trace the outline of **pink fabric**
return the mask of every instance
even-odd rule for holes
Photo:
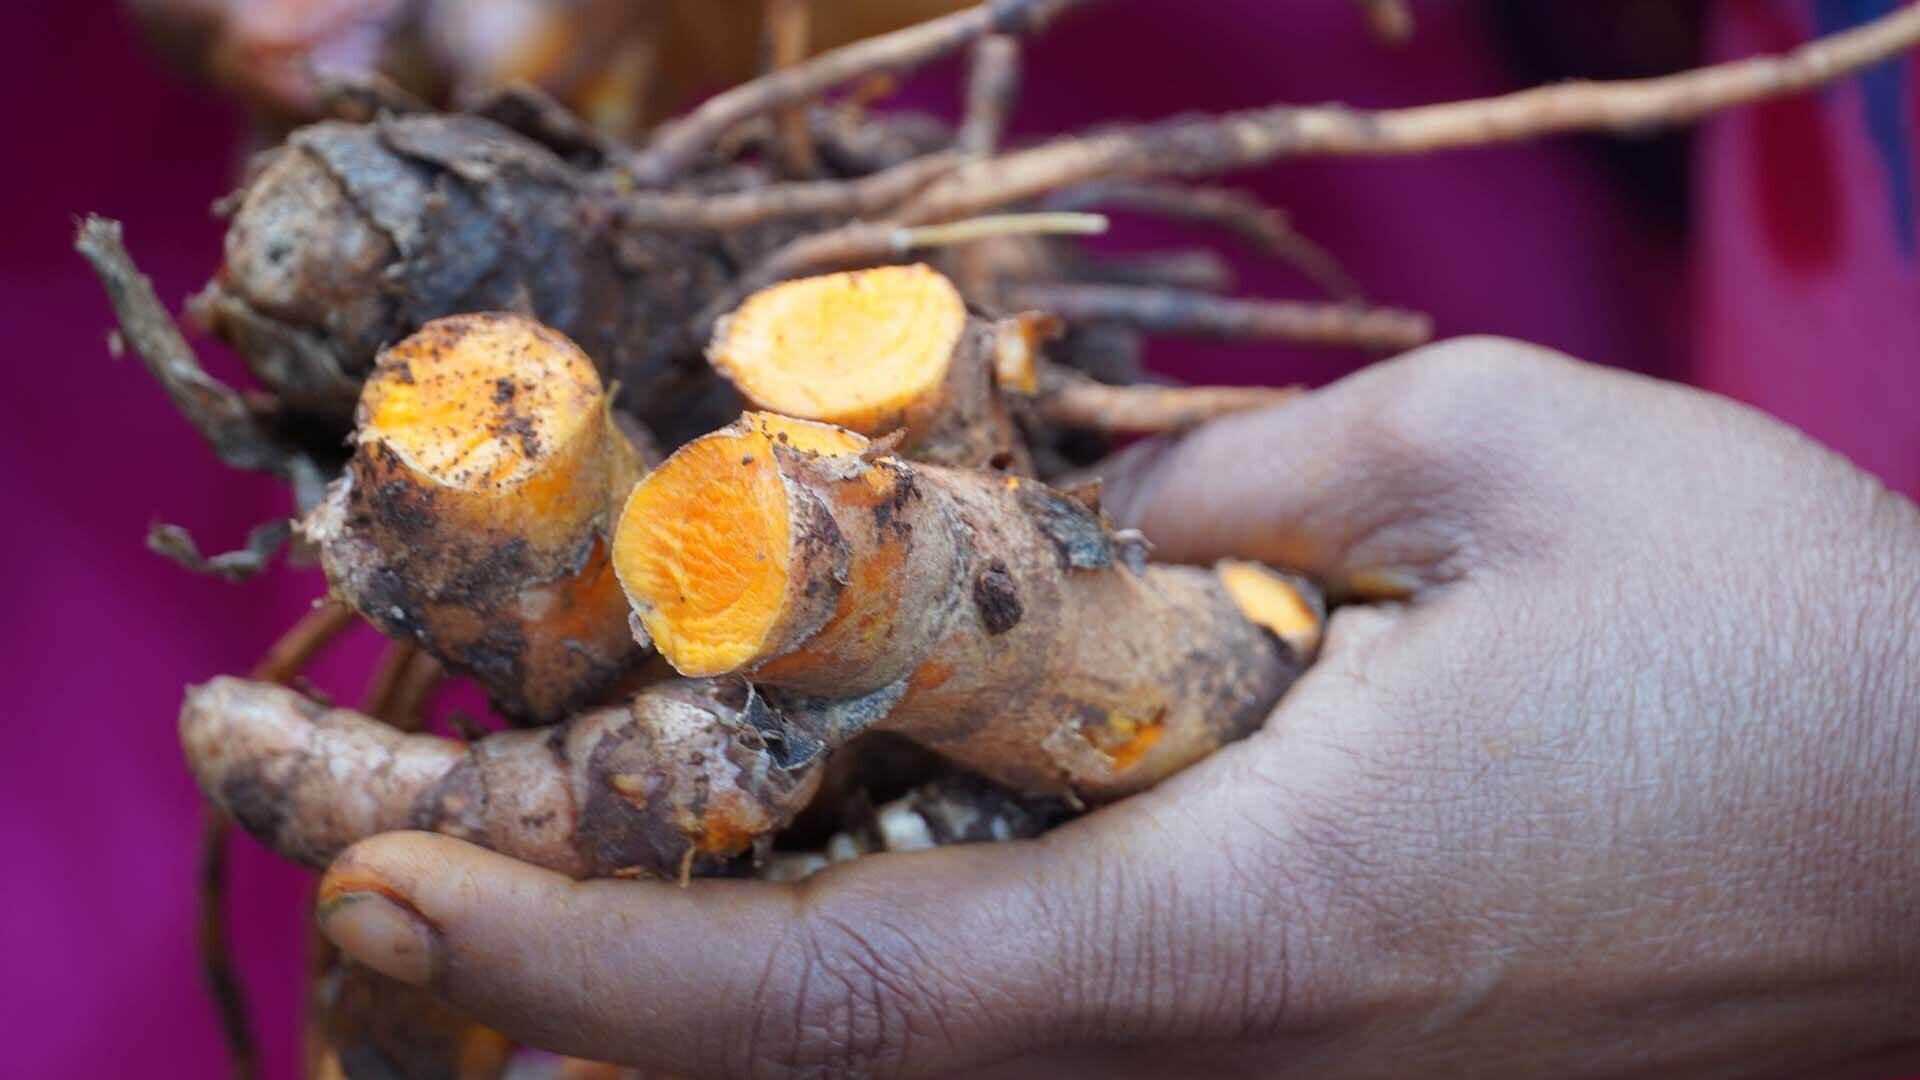
[[[73,214],[94,210],[125,219],[129,244],[171,304],[202,283],[218,257],[220,228],[203,209],[233,178],[237,124],[220,102],[155,69],[111,0],[78,0],[8,9],[6,204],[10,237],[0,249],[0,323],[9,329],[11,421],[0,427],[0,464],[12,537],[0,576],[11,724],[0,832],[11,888],[0,935],[9,1076],[215,1075],[223,1067],[219,1037],[196,969],[193,936],[197,796],[181,764],[173,727],[182,683],[245,669],[320,588],[313,573],[281,570],[244,587],[188,576],[143,551],[140,536],[155,518],[183,523],[212,547],[236,545],[249,525],[286,509],[272,483],[219,470],[135,363],[106,357],[107,305],[68,243]],[[1601,362],[1700,379],[1782,414],[1911,493],[1920,490],[1920,314],[1912,262],[1899,260],[1871,219],[1874,174],[1854,128],[1835,122],[1832,183],[1820,188],[1838,232],[1816,271],[1791,271],[1758,238],[1751,149],[1762,121],[1753,114],[1715,122],[1700,151],[1704,188],[1695,256],[1641,228],[1625,203],[1566,142],[1388,161],[1304,163],[1237,180],[1286,206],[1381,298],[1433,311],[1442,333],[1493,332],[1537,340]],[[1417,48],[1386,54],[1366,40],[1344,5],[1276,5],[1249,0],[1179,5],[1112,0],[1099,16],[1068,24],[1035,48],[1018,126],[1035,134],[1097,121],[1293,100],[1405,104],[1509,89],[1465,5],[1427,5]],[[235,940],[271,1077],[295,1076],[305,876],[244,841],[235,845]],[[1199,379],[1325,381],[1354,365],[1352,357],[1215,344],[1161,345],[1154,364]],[[363,632],[320,665],[314,679],[344,701],[356,698],[376,644]],[[1129,223],[1113,243],[1141,247],[1212,240],[1204,231]],[[1305,295],[1305,285],[1285,270],[1239,259],[1249,293]],[[1717,40],[1727,53],[1769,43],[1735,26]],[[951,65],[916,83],[916,96],[937,100]],[[216,372],[238,377],[231,356],[203,347]],[[1819,109],[1847,109],[1845,89]]]
[[[1763,408],[1846,455],[1909,496],[1920,495],[1920,258],[1911,211],[1920,191],[1910,178],[1920,170],[1920,65],[1909,58],[1900,78],[1874,85],[1853,79],[1827,92],[1731,114],[1707,127],[1698,149],[1697,244],[1693,270],[1699,304],[1692,332],[1693,378],[1701,384]],[[1810,36],[1817,4],[1733,4],[1717,25],[1712,49],[1720,57],[1788,47]],[[1901,126],[1891,138],[1876,138],[1868,116],[1874,106],[1889,107]],[[1894,156],[1906,159],[1905,192],[1894,187]]]

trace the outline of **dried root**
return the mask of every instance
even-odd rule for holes
[[[1242,300],[1166,289],[1090,284],[1033,284],[1016,287],[1010,294],[1014,305],[1048,311],[1068,322],[1113,321],[1161,334],[1293,342],[1306,344],[1363,348],[1393,352],[1413,348],[1432,339],[1431,320],[1423,314],[1399,309],[1276,300]]]
[[[591,362],[567,339],[521,316],[490,314],[439,319],[382,354],[360,404],[356,451],[346,472],[302,528],[317,546],[333,592],[396,640],[413,642],[478,682],[508,716],[540,722],[558,721],[599,697],[639,655],[607,559],[610,514],[641,471],[637,451],[615,425]]]
[[[1141,789],[1257,726],[1308,659],[1251,618],[1238,592],[1209,570],[1146,565],[1139,540],[1114,535],[1088,507],[1030,480],[900,461],[840,429],[759,414],[686,445],[635,489],[616,532],[614,565],[641,621],[669,661],[689,674],[747,673],[763,688],[778,688],[794,722],[833,746],[872,726],[900,732],[988,779],[1022,791],[1108,800]],[[1289,617],[1318,626],[1318,602],[1296,584],[1274,576],[1271,592],[1293,597]]]
[[[819,745],[788,726],[742,685],[673,681],[646,690],[629,707],[585,713],[550,729],[494,734],[470,745],[430,735],[409,735],[356,711],[325,708],[290,690],[258,682],[223,677],[189,690],[180,721],[188,762],[201,788],[251,834],[294,862],[320,868],[355,840],[393,829],[434,829],[574,877],[665,876],[721,870],[802,809],[818,782]]]
[[[1920,42],[1920,9],[1904,7],[1850,30],[1819,39],[1783,55],[1755,57],[1654,78],[1608,82],[1568,82],[1490,98],[1367,112],[1340,105],[1271,107],[1066,138],[964,166],[927,189],[897,216],[906,225],[971,217],[1078,184],[1109,177],[1208,176],[1288,158],[1414,154],[1576,132],[1642,133],[1653,128],[1686,123],[1717,111],[1807,90],[1895,56]]]
[[[876,74],[900,72],[952,52],[990,33],[1019,33],[1040,29],[1060,14],[1088,0],[997,0],[825,53],[802,64],[781,70],[713,97],[682,118],[662,126],[650,143],[627,166],[642,184],[657,186],[669,183],[686,171],[730,128],[753,117],[813,98],[837,85]]]
[[[107,291],[126,340],[181,413],[193,424],[221,462],[237,469],[265,471],[291,479],[291,451],[268,422],[241,394],[207,374],[154,292],[151,281],[137,270],[123,244],[121,223],[90,215],[80,226],[75,247],[92,264]]]
[[[967,85],[965,114],[954,141],[956,149],[968,155],[988,155],[998,148],[1019,89],[1020,69],[1020,43],[1015,37],[995,33],[983,38],[975,45]]]
[[[1048,424],[1115,435],[1140,435],[1182,430],[1218,417],[1284,403],[1302,392],[1298,387],[1181,386],[1138,383],[1119,385],[1103,383],[1072,370],[1048,365],[1040,370],[1038,389],[1031,406],[1036,414]]]

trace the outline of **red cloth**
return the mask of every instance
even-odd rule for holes
[[[10,422],[0,426],[0,466],[13,538],[0,574],[11,718],[0,829],[12,886],[0,946],[12,976],[0,983],[10,1033],[5,1072],[18,1076],[216,1075],[223,1054],[193,954],[197,796],[181,764],[173,726],[183,682],[245,669],[320,588],[314,574],[282,571],[243,587],[188,576],[143,551],[140,537],[155,518],[184,523],[211,546],[233,546],[252,523],[285,511],[273,484],[220,470],[134,362],[106,357],[107,305],[69,244],[73,215],[94,210],[125,219],[129,244],[170,304],[201,284],[218,257],[220,229],[204,208],[232,182],[238,126],[222,103],[155,69],[111,0],[10,6],[7,17],[10,168],[0,173],[11,236],[0,250],[0,324],[8,327]],[[1847,86],[1808,105],[1782,105],[1713,122],[1700,148],[1700,216],[1691,249],[1648,229],[1617,190],[1567,141],[1400,160],[1301,163],[1236,179],[1287,207],[1381,299],[1433,311],[1442,333],[1495,332],[1539,341],[1597,361],[1701,381],[1776,411],[1910,493],[1920,492],[1920,306],[1913,260],[1886,231],[1889,170],[1859,116],[1858,90]],[[1017,126],[1034,134],[1090,122],[1293,100],[1401,105],[1512,89],[1467,5],[1428,5],[1416,48],[1387,54],[1367,40],[1346,6],[1113,1],[1037,45]],[[306,878],[245,841],[236,844],[233,926],[270,1077],[294,1076]],[[1153,363],[1197,379],[1325,381],[1353,365],[1353,358],[1296,350],[1160,342]],[[1722,54],[1798,41],[1813,24],[1805,5],[1780,3],[1768,25],[1728,24],[1715,39]],[[318,667],[316,682],[352,701],[375,646],[364,633]],[[1287,271],[1240,258],[1249,293],[1305,295],[1306,286]],[[1201,230],[1131,224],[1115,242],[1125,247],[1211,241]],[[1915,102],[1910,92],[1898,104],[1911,152]],[[951,65],[917,84],[921,98],[952,98],[931,90]],[[205,349],[217,372],[236,374],[231,357]]]

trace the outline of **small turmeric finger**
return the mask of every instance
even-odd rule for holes
[[[836,451],[824,437],[799,450],[764,433],[795,422],[751,413],[734,426],[683,446],[635,489],[615,538],[615,563],[636,612],[668,660],[684,672],[747,673],[807,730],[833,746],[874,725],[906,735],[984,777],[1022,792],[1109,799],[1144,788],[1258,726],[1304,665],[1307,630],[1294,616],[1319,610],[1311,599],[1283,596],[1308,587],[1276,576],[1235,587],[1208,569],[1147,565],[1138,539],[1115,533],[1086,504],[1029,479],[905,462],[860,445]],[[658,522],[699,507],[699,527],[663,530]]]
[[[873,438],[904,430],[900,452],[915,459],[954,465],[1025,462],[1009,411],[997,390],[994,374],[1009,340],[1001,324],[970,317],[960,293],[945,275],[919,264],[836,273],[789,281],[761,290],[717,323],[708,358],[756,407],[787,416],[830,423]]]
[[[628,707],[592,711],[550,729],[496,733],[469,744],[429,735],[405,734],[355,711],[326,708],[295,692],[269,684],[222,676],[187,691],[180,731],[188,763],[203,791],[250,833],[292,861],[320,868],[359,838],[397,829],[437,830],[573,877],[674,876],[686,868],[709,871],[747,852],[802,809],[819,783],[819,745],[792,731],[742,684],[678,681],[651,686]]]
[[[613,420],[592,362],[565,337],[523,316],[495,313],[440,318],[382,354],[360,400],[356,452],[345,474],[302,527],[317,546],[333,592],[394,638],[416,644],[485,687],[503,713],[520,721],[553,722],[594,701],[639,654],[606,556],[612,509],[642,471],[637,451]]]

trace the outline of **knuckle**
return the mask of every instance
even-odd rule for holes
[[[1539,392],[1545,383],[1559,379],[1574,362],[1552,350],[1495,337],[1458,338],[1415,351],[1389,365],[1390,370],[1378,385],[1382,398],[1376,411],[1382,428],[1425,455],[1454,455],[1454,463],[1484,465],[1502,437],[1512,435],[1521,412],[1533,414],[1550,405],[1554,396]]]
[[[738,1074],[750,1075],[886,1076],[902,1072],[920,1040],[940,1037],[948,1003],[921,970],[920,949],[911,936],[883,918],[847,917],[816,911],[802,916],[776,949],[761,980],[743,995],[742,1017],[748,1028],[738,1043],[741,1053]]]
[[[1564,429],[1575,395],[1568,386],[1580,365],[1552,350],[1500,338],[1468,337],[1429,346],[1382,366],[1356,433],[1383,476],[1393,478],[1395,503],[1405,511],[1396,524],[1417,534],[1398,543],[1441,551],[1455,550],[1466,563],[1492,556],[1472,550],[1503,529],[1526,534],[1530,543],[1553,522],[1541,508],[1557,504],[1563,484],[1555,483],[1569,449]],[[1471,523],[1498,523],[1502,529],[1468,529]]]

